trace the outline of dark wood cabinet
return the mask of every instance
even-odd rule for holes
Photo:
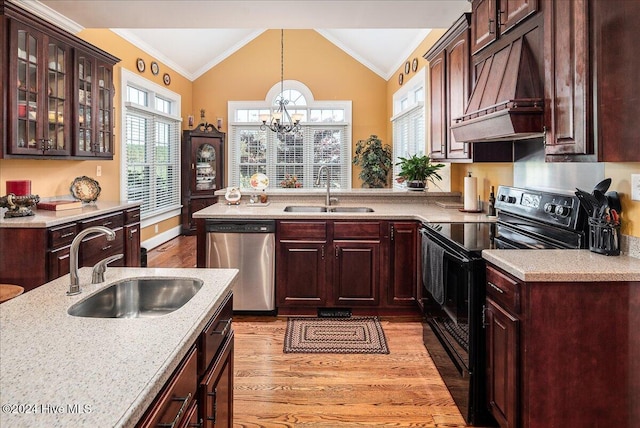
[[[446,52],[443,50],[427,58],[429,63],[430,115],[430,157],[433,159],[443,159],[446,157],[447,126],[447,115],[446,110],[447,106],[446,99],[446,87],[445,62]]]
[[[209,371],[205,376],[201,383],[202,420],[204,428],[233,428],[233,371],[234,337],[232,331],[224,342],[219,355]]]
[[[338,306],[375,306],[379,305],[380,281],[380,241],[356,241],[334,240],[334,256],[333,283],[331,288],[334,293],[332,304]]]
[[[70,34],[22,9],[14,3],[2,0],[0,17],[2,32],[0,36],[0,51],[7,60],[2,62],[2,95],[4,99],[0,106],[1,130],[3,145],[0,155],[7,158],[89,159],[97,156],[113,158],[113,67],[119,59]]]
[[[418,261],[418,224],[415,222],[403,222],[397,221],[389,223],[389,277],[387,293],[387,303],[392,306],[415,306],[417,299],[417,291],[419,286],[418,275],[419,270]]]
[[[537,12],[538,8],[538,0],[472,0],[471,46],[471,53],[475,54],[498,39],[500,35],[507,32],[528,16]]]
[[[201,124],[196,129],[183,131],[182,154],[182,183],[181,187],[182,201],[182,234],[193,234],[196,230],[196,224],[191,214],[217,202],[214,192],[224,187],[225,140],[225,134],[219,131],[209,124]]]
[[[107,241],[104,235],[92,234],[84,238],[80,246],[79,255],[79,267],[92,266],[97,262],[109,256],[123,253],[124,257],[111,263],[110,266],[122,266],[135,267],[140,266],[140,258],[139,207],[97,216],[90,216],[78,221],[74,221],[47,228],[0,228],[0,282],[21,285],[27,291],[69,273],[69,256],[71,244],[78,232],[91,226],[102,225],[116,231],[115,241]]]
[[[640,380],[637,376],[640,358],[640,336],[633,333],[640,320],[640,282],[619,281],[560,282],[522,281],[489,263],[486,271],[487,277],[485,319],[487,346],[487,376],[490,411],[502,427],[539,427],[600,426],[633,427],[640,416],[640,409],[635,404],[640,393]]]

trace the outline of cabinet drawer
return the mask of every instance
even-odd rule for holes
[[[49,248],[54,249],[59,248],[70,244],[76,235],[77,233],[77,227],[76,223],[72,223],[50,228],[48,232]]]
[[[118,228],[123,226],[124,222],[124,215],[121,211],[117,213],[96,217],[85,220],[79,222],[80,230],[84,230],[90,227],[95,226],[103,226],[112,229]]]
[[[230,294],[220,308],[214,315],[203,331],[200,336],[199,353],[198,375],[202,376],[205,372],[220,350],[221,346],[226,338],[230,334],[232,319],[232,295]]]
[[[180,422],[186,417],[189,407],[195,399],[198,386],[197,371],[197,354],[195,346],[187,355],[180,366],[172,376],[157,399],[139,425],[139,427],[176,426],[180,426]]]
[[[82,241],[80,249],[80,254],[81,266],[91,266],[103,259],[112,255],[124,253],[124,232],[122,227],[115,230],[116,238],[112,241],[107,241],[105,234],[92,234]],[[124,260],[120,259],[111,263],[110,266],[124,266]]]
[[[520,299],[521,287],[519,282],[506,274],[490,266],[487,266],[486,271],[486,276],[487,284],[486,288],[487,296],[491,298],[516,314],[520,313]]]
[[[327,234],[327,223],[323,221],[280,221],[278,224],[279,239],[298,240],[326,240]]]
[[[380,239],[380,222],[364,222],[360,221],[350,222],[334,222],[334,239]]]
[[[124,224],[129,224],[136,223],[140,221],[140,210],[139,208],[135,208],[133,209],[129,209],[124,212]]]

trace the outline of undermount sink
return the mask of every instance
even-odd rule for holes
[[[374,212],[373,208],[365,207],[336,206],[332,207],[316,206],[288,206],[284,208],[284,212],[324,212],[347,213],[361,213]]]
[[[188,302],[203,286],[203,281],[198,279],[184,278],[165,278],[153,277],[121,280],[69,308],[68,313],[73,316],[99,318],[129,318],[158,317],[172,312],[178,309]]]
[[[288,206],[284,208],[285,213],[286,212],[326,212],[327,208],[323,206]]]

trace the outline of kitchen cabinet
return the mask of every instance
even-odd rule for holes
[[[92,266],[97,262],[111,255],[123,253],[125,258],[111,262],[110,266],[124,266],[135,267],[140,266],[140,257],[139,208],[136,207],[101,215],[88,216],[80,220],[67,222],[47,228],[0,228],[0,282],[22,285],[27,291],[69,273],[69,262],[70,246],[77,233],[91,226],[102,225],[116,231],[115,241],[107,241],[104,235],[91,234],[83,239],[79,252],[79,267]]]
[[[113,155],[113,82],[112,69],[118,59],[107,53],[4,0],[2,4],[0,50],[8,61],[2,61],[2,80],[4,102],[0,103],[0,116],[2,120],[2,156],[8,158],[88,159],[99,156],[111,159]]]
[[[632,427],[640,416],[640,410],[635,404],[640,393],[640,380],[632,374],[637,373],[640,356],[640,337],[632,332],[640,319],[640,298],[637,291],[640,283],[631,281],[602,281],[568,282],[522,281],[488,262],[486,273],[487,278],[485,315],[485,332],[487,340],[487,376],[490,411],[502,427],[583,426],[603,426]]]
[[[524,19],[538,11],[538,0],[472,0],[472,7],[471,38],[471,53],[475,54],[498,39],[500,35],[506,33]]]
[[[419,285],[418,276],[419,269],[418,264],[418,224],[415,222],[410,222],[394,221],[389,223],[389,279],[387,293],[387,304],[393,306],[415,306],[417,299],[417,293]]]
[[[214,192],[224,187],[224,180],[225,134],[217,130],[210,124],[200,124],[196,129],[183,131],[182,157],[182,183],[181,187],[182,201],[182,234],[193,234],[196,230],[196,224],[192,217],[193,213],[217,202]]]
[[[224,299],[177,368],[138,423],[137,427],[175,426],[179,427],[198,426],[206,428],[225,428],[233,426],[233,362],[234,334],[232,328],[232,305],[233,297],[230,292]]]
[[[455,119],[464,116],[468,103],[471,90],[472,73],[470,67],[470,25],[471,14],[467,13],[461,16],[453,25],[433,46],[423,57],[429,62],[430,114],[430,150],[429,155],[433,160],[457,162],[511,162],[513,158],[511,143],[477,143],[471,144],[457,141],[451,129],[451,125],[455,123]]]

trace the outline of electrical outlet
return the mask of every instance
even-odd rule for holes
[[[157,224],[155,225],[154,226],[154,232],[156,235],[159,231],[159,228]]]
[[[100,177],[102,173],[102,169],[100,165],[99,164],[96,168],[96,176],[99,177]]]
[[[636,201],[640,201],[640,174],[632,174],[631,177],[631,199]]]

